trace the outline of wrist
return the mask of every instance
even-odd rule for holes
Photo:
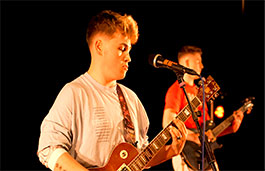
[[[56,169],[55,168],[56,163],[60,156],[68,152],[64,149],[62,148],[58,148],[54,150],[51,155],[48,161],[48,167],[52,170]]]

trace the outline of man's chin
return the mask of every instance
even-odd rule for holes
[[[126,77],[126,73],[125,73],[119,77],[120,78],[116,80],[122,80]]]
[[[200,78],[199,76],[194,75],[194,77],[196,80]]]

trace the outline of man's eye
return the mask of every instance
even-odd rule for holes
[[[126,47],[120,47],[119,50],[124,51],[122,52],[126,51]]]

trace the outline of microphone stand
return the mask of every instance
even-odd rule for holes
[[[192,115],[192,117],[194,121],[199,132],[199,137],[201,144],[206,144],[205,145],[206,152],[207,156],[207,159],[209,164],[212,168],[213,171],[219,171],[219,170],[214,154],[208,141],[206,141],[203,143],[203,136],[202,131],[200,125],[198,121],[198,117],[193,110],[191,103],[187,95],[185,87],[185,83],[183,79],[184,73],[180,72],[176,70],[174,70],[175,73],[177,77],[177,79],[179,83],[180,88],[182,88],[184,92],[185,96],[191,111]],[[202,156],[202,160],[203,158],[205,156]],[[204,162],[204,160],[201,161]],[[201,169],[204,170],[204,168]]]

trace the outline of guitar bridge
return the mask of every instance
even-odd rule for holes
[[[131,169],[124,163],[116,170],[119,171],[131,171]]]

